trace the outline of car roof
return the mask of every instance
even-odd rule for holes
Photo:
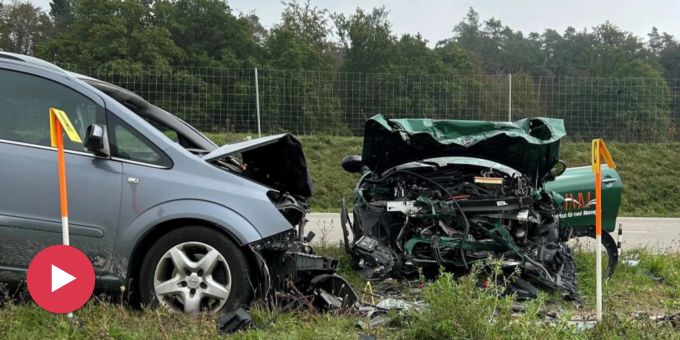
[[[119,102],[128,102],[141,109],[146,109],[152,105],[139,95],[133,92],[119,86],[88,76],[73,72],[65,71],[71,76],[87,83],[108,95]]]
[[[59,67],[53,64],[38,58],[36,58],[31,56],[14,53],[3,51],[0,50],[0,61],[21,62],[26,64],[30,66],[36,67],[58,73],[61,73],[67,75],[67,72]]]
[[[217,145],[195,128],[177,116],[148,102],[141,96],[131,91],[121,87],[98,79],[72,72],[66,72],[71,76],[80,80],[96,88],[117,101],[128,105],[132,105],[135,113],[144,117],[150,118],[171,128],[181,134],[191,142],[201,148],[207,151],[211,151],[218,147]]]

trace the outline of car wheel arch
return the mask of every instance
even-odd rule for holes
[[[171,226],[179,220],[197,221],[208,226],[216,226],[225,232],[239,245],[248,244],[260,240],[262,236],[255,227],[242,215],[230,208],[210,201],[191,199],[184,199],[164,202],[146,210],[135,217],[132,221],[125,223],[125,227],[119,228],[116,240],[116,250],[118,258],[127,259],[131,258],[133,251],[148,234],[160,227]]]

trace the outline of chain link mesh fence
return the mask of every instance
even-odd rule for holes
[[[680,138],[677,128],[680,121],[680,85],[677,80],[653,79],[648,78],[538,77],[522,74],[473,77],[452,77],[428,74],[402,74],[358,73],[263,69],[258,70],[257,89],[254,69],[236,69],[201,67],[173,67],[130,65],[112,65],[93,67],[62,65],[66,69],[116,84],[139,94],[152,103],[177,115],[203,131],[258,133],[257,97],[258,93],[262,134],[286,131],[301,134],[362,135],[364,120],[376,114],[383,114],[391,118],[467,119],[505,121],[537,116],[564,118],[571,140],[587,140],[600,137],[621,142],[678,142]]]

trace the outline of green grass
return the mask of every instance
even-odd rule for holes
[[[620,215],[629,216],[680,217],[680,155],[680,144],[633,144],[611,143],[608,147],[619,169],[623,182],[623,195]],[[338,211],[342,197],[351,198],[353,189],[358,179],[357,175],[346,173],[340,168],[340,162],[344,156],[361,153],[362,141],[361,137],[329,136],[300,136],[300,140],[303,145],[309,168],[314,184],[314,195],[311,202],[312,210],[317,212]],[[569,166],[577,166],[590,165],[590,143],[571,143],[567,142],[561,145],[561,156]],[[219,144],[241,140],[247,135],[243,134],[213,134],[209,136]]]
[[[433,282],[428,282],[422,294],[427,306],[424,310],[389,314],[387,324],[366,330],[356,328],[357,321],[367,321],[360,316],[323,314],[310,311],[284,312],[257,304],[251,310],[256,328],[231,335],[236,339],[356,339],[359,334],[370,334],[382,339],[435,339],[454,338],[495,339],[515,339],[566,338],[571,339],[680,338],[677,327],[667,322],[652,321],[646,316],[680,312],[680,254],[655,255],[645,250],[636,250],[625,253],[623,257],[638,256],[641,264],[634,267],[621,265],[614,277],[605,283],[605,319],[592,330],[578,331],[568,321],[573,318],[580,319],[594,315],[594,255],[577,249],[578,276],[581,298],[579,302],[564,301],[555,294],[542,294],[537,300],[523,304],[524,312],[513,312],[513,299],[499,298],[498,293],[503,288],[492,285],[484,290],[477,287],[477,278],[470,276],[457,280],[446,274]],[[158,310],[135,310],[120,304],[97,298],[75,313],[81,325],[73,331],[65,316],[49,314],[31,303],[6,302],[0,309],[0,339],[60,338],[65,339],[118,338],[122,339],[219,338],[214,317],[206,315],[190,316]],[[361,282],[348,266],[342,266],[340,271],[351,280],[358,291],[362,288]],[[341,256],[344,264],[348,262],[342,251],[336,248],[322,248],[319,253]],[[546,317],[547,312],[558,310],[562,314],[557,317]]]
[[[605,282],[603,289],[604,294],[609,297],[603,307],[605,310],[617,313],[628,313],[644,312],[651,313],[662,312],[667,313],[680,312],[680,255],[676,254],[654,255],[650,252],[645,250],[632,250],[624,253],[623,258],[640,258],[640,264],[634,267],[620,263],[613,277]],[[588,306],[593,306],[595,302],[595,258],[594,254],[581,251],[577,251],[578,281],[583,303]]]

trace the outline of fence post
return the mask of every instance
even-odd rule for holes
[[[262,137],[261,128],[261,120],[260,107],[259,92],[258,73],[258,69],[254,68],[255,85],[256,97],[256,107],[257,123],[258,137]]]
[[[512,74],[509,73],[508,76],[508,122],[512,122]]]

